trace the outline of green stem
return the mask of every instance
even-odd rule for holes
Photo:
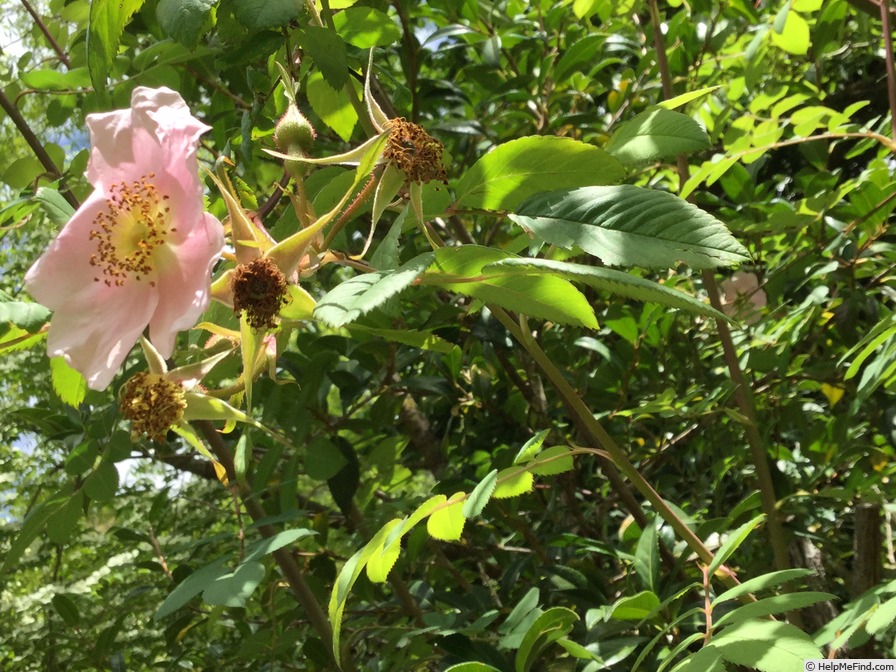
[[[713,554],[655,490],[633,465],[626,454],[608,434],[561,372],[533,338],[522,317],[523,326],[519,325],[502,309],[495,306],[489,306],[490,310],[527,351],[560,395],[565,405],[580,429],[593,444],[608,453],[618,469],[651,504],[663,520],[667,522],[697,555],[704,564],[709,565],[713,560]],[[731,573],[723,572],[722,579],[726,585],[733,586],[739,583]],[[750,595],[748,599],[756,600]]]

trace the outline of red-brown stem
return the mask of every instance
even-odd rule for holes
[[[57,179],[62,177],[62,172],[56,165],[19,111],[1,88],[0,90],[0,105],[12,120],[21,134],[40,162],[51,176]],[[79,208],[80,204],[70,190],[66,189],[60,192],[64,198],[75,209]]]
[[[892,137],[896,142],[896,66],[894,66],[894,60],[892,34],[890,10],[890,4],[889,0],[881,0],[880,5],[880,12],[882,24],[882,29],[885,47],[885,56],[887,71],[887,80],[889,104],[891,117],[891,125]]]
[[[46,25],[27,0],[21,0],[22,4],[34,20],[36,24],[47,40],[53,50],[57,55],[60,60],[68,69],[72,66],[67,55],[57,42],[49,31]]]
[[[705,627],[705,634],[703,643],[705,647],[710,642],[712,635],[712,609],[710,585],[710,575],[708,566],[702,566],[703,577],[704,599]]]
[[[333,240],[338,233],[354,214],[372,194],[378,182],[377,177],[372,173],[367,182],[355,198],[332,226],[325,239],[322,246],[321,250],[328,250]]]

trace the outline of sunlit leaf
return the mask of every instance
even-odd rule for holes
[[[549,136],[533,136],[513,140],[495,148],[466,171],[456,187],[457,204],[469,208],[480,208],[490,210],[513,210],[528,197],[539,192],[557,189],[570,189],[581,186],[614,184],[624,178],[624,170],[618,161],[601,149],[572,139]]]
[[[372,7],[352,7],[334,15],[333,20],[334,26],[338,34],[347,42],[358,48],[366,49],[377,46],[387,46],[401,39],[401,31],[394,21],[385,13]]]
[[[531,472],[523,470],[519,467],[513,467],[500,471],[497,476],[497,483],[491,498],[498,499],[515,497],[532,491],[534,483],[534,478]]]
[[[725,563],[747,538],[754,529],[765,520],[765,515],[763,514],[749,521],[730,533],[716,553],[711,563],[708,572],[712,574]]]
[[[463,516],[468,519],[479,515],[485,507],[492,495],[496,486],[498,470],[494,469],[484,478],[480,482],[469,495],[463,507]]]
[[[510,218],[525,230],[547,242],[568,249],[578,247],[611,265],[654,267],[669,267],[684,262],[696,268],[706,268],[737,263],[748,259],[746,250],[733,237],[721,222],[695,206],[668,193],[629,185],[603,187],[590,187],[539,194],[522,203]]]
[[[51,357],[50,362],[53,389],[62,402],[71,406],[77,408],[85,398],[87,390],[87,382],[82,374],[68,365],[64,357]]]
[[[596,328],[597,324],[593,309],[585,297],[568,281],[549,275],[500,275],[490,276],[485,270],[485,266],[512,257],[507,253],[483,246],[466,245],[458,247],[436,249],[434,269],[440,271],[441,275],[427,274],[424,279],[429,284],[438,284],[448,289],[477,298],[485,302],[528,315],[561,323]]]
[[[737,665],[741,665],[764,672],[784,672],[788,670],[803,669],[803,661],[810,659],[820,659],[824,657],[818,647],[814,644],[809,636],[794,626],[787,623],[759,619],[745,621],[726,629],[712,640],[711,646],[719,651],[724,660]],[[757,646],[757,642],[762,642],[762,646]]]
[[[458,541],[461,537],[465,521],[463,496],[467,493],[457,492],[448,501],[430,515],[427,521],[427,531],[433,538],[445,541]]]
[[[433,258],[432,253],[425,253],[420,255],[393,271],[378,271],[357,276],[342,283],[330,291],[317,305],[313,316],[334,327],[338,327],[353,321],[382,304],[411,285],[432,262]]]
[[[528,469],[532,474],[544,476],[555,475],[571,471],[574,467],[573,457],[569,448],[565,446],[556,446],[545,449],[532,460]]]
[[[605,149],[622,162],[633,164],[663,158],[667,158],[708,148],[710,144],[705,130],[689,116],[659,106],[641,113],[623,124],[613,133]]]
[[[143,4],[145,0],[91,0],[87,36],[87,62],[91,81],[98,92],[106,92],[106,79],[118,49],[124,28]]]
[[[530,273],[553,273],[574,282],[579,282],[614,295],[622,296],[639,301],[655,303],[692,313],[729,321],[728,317],[712,308],[709,304],[682,292],[649,280],[615,269],[543,259],[507,258],[488,264],[483,270],[487,273],[491,271]]]

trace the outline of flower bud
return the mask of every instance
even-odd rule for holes
[[[288,153],[296,153],[297,148],[303,154],[310,150],[316,137],[316,132],[308,120],[298,109],[295,105],[290,104],[286,112],[275,127],[274,140],[281,152]]]
[[[307,119],[291,102],[286,112],[275,127],[274,140],[281,152],[294,156],[305,156],[312,146],[316,135],[315,130]],[[285,160],[285,169],[294,177],[299,179],[305,176],[311,169],[310,164],[293,160]]]

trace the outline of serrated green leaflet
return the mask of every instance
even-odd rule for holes
[[[459,347],[431,333],[409,329],[405,330],[391,329],[382,329],[355,324],[346,327],[353,333],[368,334],[421,349],[436,352],[447,353]]]
[[[333,22],[335,29],[344,40],[356,47],[364,49],[392,44],[401,38],[401,31],[386,13],[370,7],[353,7],[334,15]]]
[[[54,543],[62,544],[69,543],[77,530],[78,524],[84,513],[84,490],[77,490],[63,505],[59,507],[47,521],[46,530],[47,537]]]
[[[689,295],[649,280],[614,269],[543,259],[509,258],[491,263],[483,268],[483,272],[554,273],[574,282],[580,282],[609,293],[644,302],[651,302],[692,313],[729,321],[730,319],[707,304]]]
[[[11,302],[0,302],[0,323],[11,323],[25,330],[33,330],[40,327],[46,322],[50,315],[50,310],[39,304],[13,301]]]
[[[432,512],[427,521],[427,531],[433,538],[445,541],[456,541],[460,539],[466,519],[464,512],[464,498],[467,493],[457,492],[448,501]]]
[[[160,0],[156,11],[159,21],[165,33],[181,43],[189,47],[195,47],[204,28],[211,26],[210,14],[212,7],[217,4],[217,0]]]
[[[763,514],[741,526],[730,534],[716,553],[712,561],[708,570],[711,575],[727,561],[729,557],[733,554],[755,528],[757,526],[765,520],[765,515]]]
[[[233,12],[236,19],[251,32],[256,32],[281,26],[298,17],[302,12],[302,4],[291,0],[241,0],[233,5]]]
[[[789,570],[782,570],[759,576],[749,580],[724,592],[716,597],[711,604],[713,606],[731,600],[748,593],[755,592],[767,588],[779,586],[789,581],[811,575],[814,571],[807,569],[791,569]]]
[[[656,107],[641,113],[619,127],[612,135],[606,147],[607,151],[624,163],[634,164],[662,158],[670,158],[682,154],[706,149],[710,146],[709,139],[704,129],[690,117],[684,114],[660,107]]]
[[[412,284],[431,263],[433,259],[433,253],[425,253],[416,257],[394,271],[380,271],[354,277],[331,290],[317,305],[314,312],[316,318],[334,327],[343,326],[382,304]]]
[[[658,590],[659,574],[659,551],[657,525],[651,520],[644,528],[638,541],[633,564],[635,570],[647,590],[654,591]]]
[[[741,665],[764,672],[786,672],[803,669],[803,661],[807,659],[819,659],[823,657],[818,647],[814,644],[809,636],[794,626],[786,623],[764,620],[748,620],[725,630],[712,640],[711,646],[719,651],[724,660],[737,665]]]
[[[829,593],[808,591],[804,592],[791,593],[769,597],[739,607],[725,614],[714,623],[714,628],[732,625],[751,619],[798,610],[823,601],[837,600],[836,596]]]
[[[345,44],[337,33],[326,28],[315,26],[305,26],[300,43],[314,60],[325,81],[335,90],[341,90],[347,80],[348,76]]]
[[[526,463],[535,457],[539,452],[546,438],[551,430],[542,430],[525,443],[520,450],[514,460],[514,465]]]
[[[491,498],[498,499],[515,497],[532,491],[534,483],[534,478],[531,472],[522,470],[518,467],[511,467],[498,473],[496,487]]]
[[[51,221],[58,227],[64,226],[75,212],[73,208],[58,191],[45,187],[41,187],[36,193],[33,198],[38,202]]]
[[[870,633],[875,634],[889,627],[896,619],[896,598],[893,598],[881,604],[868,621],[866,625],[866,630]]]
[[[305,88],[309,103],[317,115],[346,142],[350,139],[355,126],[358,120],[358,116],[349,98],[346,88],[335,89],[327,82],[319,71],[314,71],[308,76]]]
[[[428,272],[423,279],[427,284],[437,284],[450,290],[530,316],[564,324],[597,328],[597,322],[589,302],[571,283],[561,278],[543,274],[537,275],[501,275],[489,277],[484,271],[485,266],[510,257],[506,252],[476,245],[466,245],[458,247],[436,249],[434,269],[442,273]]]
[[[63,357],[52,357],[50,361],[51,373],[53,388],[62,402],[72,407],[77,408],[85,398],[87,390],[86,380],[81,373],[69,366]]]
[[[527,464],[527,469],[534,475],[555,475],[569,471],[574,468],[574,464],[570,449],[565,446],[555,446],[542,451],[537,457]]]
[[[683,262],[695,268],[709,268],[747,261],[747,252],[720,221],[695,206],[668,193],[629,185],[599,187],[590,187],[539,194],[522,203],[509,217],[526,231],[549,243],[567,249],[580,248],[610,265],[653,267],[671,267]]]
[[[512,210],[531,195],[548,190],[573,188],[582,186],[615,184],[624,178],[624,170],[616,159],[601,149],[572,139],[549,136],[532,136],[510,141],[495,148],[467,170],[456,187],[457,205],[469,208],[480,208],[490,210]]]
[[[75,68],[66,72],[62,72],[55,70],[43,69],[33,70],[21,75],[21,82],[31,88],[51,90],[62,90],[89,87],[91,82],[87,68]]]
[[[371,582],[376,583],[382,583],[386,581],[388,575],[398,558],[401,548],[399,538],[390,544],[387,536],[384,536],[382,541],[370,556],[366,565],[366,572]],[[403,522],[399,519],[395,519],[387,523],[383,528],[387,534],[391,532]]]
[[[651,615],[660,605],[660,601],[657,595],[651,591],[647,590],[631,596],[621,598],[613,605],[612,612],[612,618],[619,620],[635,620],[639,621],[644,619]]]
[[[467,519],[479,515],[489,501],[496,486],[498,470],[494,469],[477,485],[467,498],[463,508],[463,516]]]
[[[91,500],[99,502],[109,501],[113,499],[118,488],[119,482],[119,472],[113,463],[104,461],[91,473],[87,477],[84,484],[84,492]]]
[[[123,30],[133,15],[143,4],[144,0],[91,0],[88,26],[87,45],[87,60],[90,77],[96,91],[106,96],[106,78],[118,48]]]

